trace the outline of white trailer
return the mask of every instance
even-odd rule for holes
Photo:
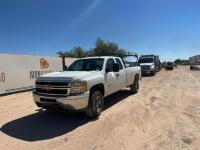
[[[35,88],[34,87],[36,77],[37,78],[43,74],[44,74],[57,71],[62,71],[62,59],[59,57],[52,57],[40,56],[26,55],[6,54],[0,54],[0,95],[13,92],[31,89]],[[66,65],[67,65],[71,64],[74,60],[73,58],[67,58],[65,59]]]

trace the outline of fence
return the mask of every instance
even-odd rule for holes
[[[49,57],[25,55],[5,54],[0,54],[0,95],[2,94],[15,92],[23,90],[33,89],[34,87],[35,79],[40,76],[44,74],[57,71],[61,71],[62,69],[62,59],[58,57]],[[73,58],[67,58],[65,59],[66,65],[67,65],[71,64],[75,59]]]

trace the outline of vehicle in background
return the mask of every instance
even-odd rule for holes
[[[200,65],[191,65],[190,68],[190,70],[196,70],[200,71]]]
[[[200,70],[200,55],[195,55],[197,56],[193,56],[189,58],[190,70]]]
[[[157,55],[141,55],[139,58],[139,63],[141,67],[142,72],[143,76],[145,74],[150,74],[154,76],[159,70],[160,72],[161,67],[161,63],[159,59],[159,56]]]
[[[174,63],[172,62],[167,62],[165,66],[165,70],[173,70],[174,68]]]
[[[200,55],[196,55],[189,58],[189,64],[192,65],[200,65]]]
[[[130,87],[131,93],[137,93],[139,89],[139,81],[141,78],[141,67],[137,64],[126,64],[120,57],[102,56],[97,57],[90,57],[78,59],[69,66],[66,71],[60,72],[56,72],[45,75],[36,79],[36,88],[33,93],[34,100],[37,106],[48,109],[54,107],[61,107],[68,110],[80,110],[85,111],[88,116],[96,118],[100,115],[103,109],[104,101],[104,97],[112,94],[120,90],[125,87]]]

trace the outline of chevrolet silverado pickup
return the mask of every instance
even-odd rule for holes
[[[33,97],[35,102],[38,107],[46,108],[47,109],[53,107],[63,108],[67,110],[85,111],[87,115],[94,118],[99,116],[103,110],[104,102],[105,97],[114,93],[126,87],[130,87],[130,91],[133,93],[137,93],[139,89],[139,82],[141,78],[141,69],[139,65],[130,66],[130,65],[125,63],[124,60],[119,57],[103,56],[97,57],[88,57],[76,60],[64,71],[51,73],[42,76],[36,79],[35,89],[33,92]]]

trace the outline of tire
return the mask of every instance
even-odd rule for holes
[[[104,98],[103,94],[99,91],[95,91],[91,92],[89,99],[89,102],[88,107],[86,111],[86,115],[92,118],[98,118],[101,114],[101,113],[103,110],[104,102]]]
[[[154,72],[153,70],[151,74],[153,75],[151,76],[153,76],[157,75],[156,74],[155,70]]]
[[[139,79],[140,78],[136,77],[133,84],[130,86],[131,92],[133,94],[134,94],[138,93],[139,89]]]
[[[37,102],[36,103],[37,107],[41,108],[42,106],[43,105]]]

